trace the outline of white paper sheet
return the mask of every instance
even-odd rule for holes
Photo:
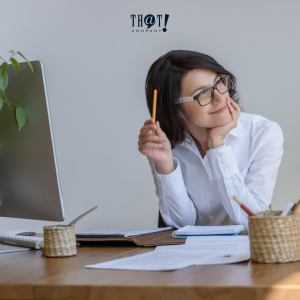
[[[206,259],[208,262],[216,256],[206,251],[203,251],[188,253],[179,251],[153,251],[149,253],[136,255],[131,257],[118,259],[106,262],[93,265],[86,265],[85,268],[110,269],[137,270],[155,271],[172,270],[180,269],[194,265],[201,259],[203,261]]]
[[[18,252],[23,251],[27,251],[31,249],[29,248],[19,247],[17,246],[9,245],[1,243],[0,244],[0,254],[5,253]]]
[[[190,236],[192,237],[187,237],[186,240],[185,245],[194,246],[200,245],[205,242],[223,243],[224,241],[229,242],[229,241],[238,242],[247,242],[249,245],[249,237],[247,236]]]
[[[196,252],[201,253],[209,253],[213,256],[209,259],[205,258],[204,260],[201,259],[195,263],[196,265],[209,264],[224,264],[245,261],[250,259],[250,254],[249,239],[247,236],[237,237],[214,237],[209,236],[209,237],[188,237],[185,245],[163,246],[156,247],[156,251],[164,252],[177,251],[183,253],[188,257],[192,253]]]
[[[225,264],[249,260],[250,256],[248,237],[224,237],[197,237],[193,246],[193,239],[190,240],[191,244],[167,246],[159,246],[152,252],[115,260],[94,265],[87,265],[86,268],[114,269],[135,270],[150,270],[154,271],[165,270],[176,270],[194,265],[211,264]]]

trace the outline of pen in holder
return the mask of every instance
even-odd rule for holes
[[[68,225],[62,225],[44,226],[44,239],[43,248],[41,247],[43,251],[47,257],[63,257],[76,255],[77,251],[76,244],[75,227],[73,223]]]
[[[77,254],[76,242],[75,227],[74,225],[85,216],[96,209],[97,207],[96,205],[95,207],[81,215],[74,220],[68,225],[62,225],[44,226],[44,239],[40,243],[41,250],[45,255],[47,257],[61,257],[72,256]]]
[[[299,214],[284,216],[279,215],[283,212],[270,210],[262,212],[258,212],[256,217],[252,216],[248,216],[251,260],[255,262],[266,263],[278,263],[291,262],[300,260],[300,229]]]

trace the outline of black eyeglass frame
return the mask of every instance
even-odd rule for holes
[[[212,102],[214,98],[214,90],[217,89],[217,90],[220,94],[224,94],[224,93],[228,92],[231,87],[231,82],[229,78],[229,86],[226,92],[222,93],[218,90],[217,85],[228,77],[230,78],[230,75],[229,74],[227,75],[221,79],[213,86],[200,92],[200,93],[195,96],[192,97],[194,98],[192,99],[197,100],[197,101],[200,106],[205,106]],[[199,96],[203,93],[211,89],[212,89],[212,100],[206,104],[205,105],[201,105],[199,100],[198,99]]]

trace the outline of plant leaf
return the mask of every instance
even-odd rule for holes
[[[12,50],[10,50],[9,53],[16,53]]]
[[[8,75],[6,72],[4,77],[0,76],[0,88],[3,92],[5,90],[8,84]]]
[[[15,109],[11,106],[9,107],[11,107],[11,111],[13,115],[14,119],[15,122],[18,127],[18,123],[16,117],[16,113]]]
[[[30,62],[26,59],[24,55],[18,51],[17,53],[20,55],[26,60],[30,67],[33,73],[33,68]]]
[[[7,63],[5,62],[3,62],[0,67],[0,73],[2,77],[4,77],[6,73],[6,71]]]
[[[26,115],[24,110],[21,106],[17,106],[16,109],[16,118],[19,128],[19,132],[24,125],[26,121]]]
[[[0,94],[0,112],[3,106],[3,100],[1,96]]]
[[[0,93],[1,95],[4,99],[12,113],[16,124],[18,127],[18,123],[17,123],[15,111],[5,95],[4,92],[2,92]]]
[[[17,62],[18,61],[13,58],[10,58],[10,60],[17,71],[18,70],[20,69],[19,63]]]

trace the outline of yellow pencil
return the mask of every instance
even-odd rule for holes
[[[300,207],[300,200],[299,200],[293,210],[291,214],[293,215],[296,214]]]
[[[152,117],[155,121],[156,115],[156,111],[157,95],[157,91],[155,88],[153,98],[153,106]]]

